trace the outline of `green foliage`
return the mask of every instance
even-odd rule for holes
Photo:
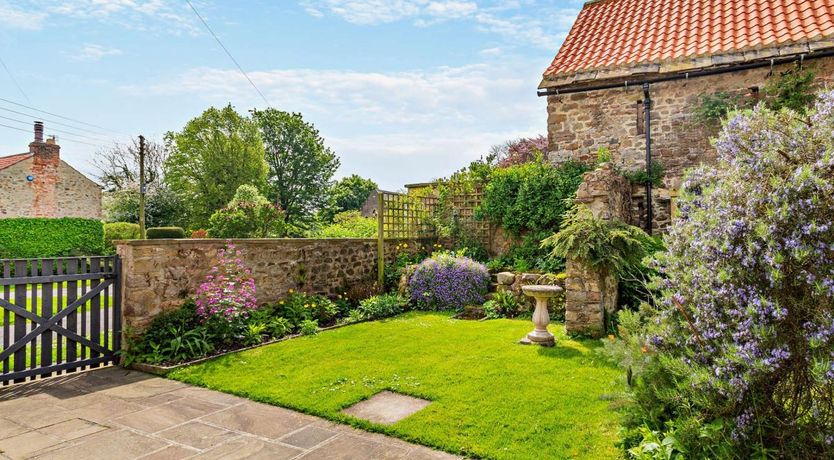
[[[231,201],[223,208],[215,212],[209,220],[208,235],[213,238],[262,238],[283,236],[284,232],[283,217],[281,210],[262,195],[261,195],[256,186],[245,184],[239,187]]]
[[[327,190],[331,188],[331,179],[341,163],[334,152],[324,145],[324,140],[312,124],[304,121],[302,115],[297,113],[289,113],[270,108],[265,110],[254,110],[253,117],[259,128],[265,149],[266,161],[269,167],[268,180],[269,197],[281,207],[285,214],[285,220],[291,229],[306,228],[317,211],[325,207],[328,202]]]
[[[637,184],[644,185],[648,183],[656,187],[662,186],[662,181],[665,175],[665,171],[662,165],[659,161],[653,160],[648,172],[643,168],[627,171],[617,171],[632,183]]]
[[[349,302],[352,307],[356,307],[363,300],[376,295],[382,294],[383,290],[376,280],[368,280],[352,283],[347,287],[343,289],[343,297]]]
[[[242,342],[245,346],[253,346],[261,344],[264,340],[264,337],[268,335],[268,324],[257,322],[251,322],[245,326]]]
[[[212,107],[188,122],[180,132],[168,132],[165,136],[166,147],[171,152],[164,164],[166,182],[173,192],[180,197],[185,206],[190,228],[205,228],[212,214],[231,200],[239,186],[246,184],[261,186],[265,183],[267,167],[264,161],[264,148],[256,125],[249,118],[239,115],[231,105],[219,109]]]
[[[612,155],[609,148],[604,146],[598,148],[597,152],[596,163],[599,164],[608,163],[612,161]]]
[[[311,236],[321,238],[372,238],[376,237],[378,224],[377,219],[364,217],[357,211],[352,210],[338,213],[333,218],[333,223],[316,230]]]
[[[625,264],[619,274],[618,293],[619,305],[634,310],[638,308],[641,303],[646,302],[653,302],[657,292],[651,288],[652,284],[652,279],[661,275],[656,269],[646,264],[646,257],[638,262],[631,262]],[[643,242],[645,254],[650,257],[666,250],[662,238],[657,235]]]
[[[394,263],[386,263],[384,269],[384,290],[387,292],[393,292],[398,289],[400,280],[405,269],[411,265],[415,265],[426,259],[430,255],[425,249],[416,250],[416,248],[409,248],[408,243],[403,243],[396,246],[396,253]],[[435,244],[431,249],[438,250],[443,249],[439,244]]]
[[[764,89],[764,93],[768,97],[766,104],[769,109],[776,111],[784,109],[789,109],[804,115],[816,98],[813,83],[817,73],[815,69],[808,67],[802,67],[797,63],[791,68],[780,73],[778,77],[769,79]]]
[[[352,309],[354,310],[350,310],[346,319],[348,323],[355,323],[360,322],[364,320],[364,317],[362,311],[358,309]]]
[[[552,248],[552,256],[563,258],[572,258],[591,267],[602,269],[610,273],[619,274],[627,264],[638,264],[646,254],[645,247],[651,238],[640,229],[617,220],[606,220],[594,217],[590,210],[585,206],[577,205],[566,217],[559,232],[543,240],[541,245]]]
[[[698,104],[694,109],[694,115],[696,120],[703,125],[712,128],[717,128],[729,113],[745,105],[742,97],[736,94],[725,92],[717,92],[710,94],[701,94],[698,100]]]
[[[321,212],[320,219],[325,222],[332,222],[335,216],[346,211],[360,210],[369,197],[378,187],[376,183],[370,179],[366,179],[354,174],[337,181],[331,188],[329,192],[329,203]]]
[[[299,327],[306,320],[316,320],[321,326],[327,326],[334,323],[339,313],[338,307],[330,300],[324,296],[308,294],[292,290],[285,299],[282,299],[277,306],[277,314],[287,319],[293,327]]]
[[[100,255],[104,253],[104,232],[102,222],[94,219],[74,218],[6,218],[0,220],[0,258],[28,258],[88,255]]]
[[[112,242],[115,240],[134,240],[140,238],[140,229],[138,224],[126,222],[115,222],[113,223],[105,223],[103,227],[105,244],[105,248],[109,251],[113,251],[115,249]]]
[[[182,226],[187,224],[185,206],[182,200],[167,187],[156,187],[146,195],[146,203],[145,214],[147,227],[164,226]],[[108,192],[103,195],[103,207],[106,222],[122,222],[139,223],[139,192],[131,190],[118,190],[112,192]]]
[[[589,170],[588,166],[575,162],[567,162],[557,166],[551,165],[540,158],[532,162],[492,170],[485,188],[483,200],[475,212],[478,217],[499,224],[517,236],[529,231],[554,231],[559,228],[567,208],[567,200],[573,198],[582,180],[583,174]]]
[[[487,319],[508,318],[512,318],[518,315],[521,309],[521,305],[517,296],[513,293],[511,289],[499,289],[494,295],[493,299],[486,302],[483,305],[485,313]]]
[[[152,228],[148,228],[146,231],[146,235],[147,239],[180,239],[185,238],[185,232],[183,228],[179,227],[156,227]]]
[[[301,322],[299,329],[300,334],[305,336],[310,335],[315,335],[318,331],[318,322],[315,320],[305,320]]]
[[[277,339],[285,336],[292,332],[292,326],[289,321],[285,318],[281,317],[276,317],[269,321],[266,325],[267,327],[266,332],[273,338]]]
[[[397,315],[404,311],[404,307],[408,302],[397,294],[382,294],[384,295],[373,296],[361,301],[357,310],[361,313],[363,319],[367,319],[371,320],[384,318]]]

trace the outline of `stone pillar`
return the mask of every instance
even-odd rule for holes
[[[565,287],[566,291],[565,318],[566,330],[569,334],[598,337],[605,333],[605,319],[616,311],[617,302],[618,284],[616,277],[602,270],[586,266],[573,259],[568,259],[566,265],[566,278]],[[596,217],[604,219],[617,219],[629,223],[631,204],[631,186],[627,179],[618,174],[610,164],[603,164],[596,170],[586,173],[576,195],[576,202],[586,205]]]

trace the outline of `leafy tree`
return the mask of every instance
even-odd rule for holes
[[[284,230],[282,211],[259,192],[255,186],[249,185],[243,185],[238,188],[233,199],[223,208],[215,212],[210,218],[208,232],[210,237],[217,238],[262,238],[278,236],[283,236]]]
[[[331,189],[329,194],[330,202],[328,206],[322,210],[321,219],[325,222],[333,222],[334,216],[345,211],[360,210],[372,192],[373,192],[379,187],[376,183],[370,179],[365,179],[355,174],[344,178],[336,182]]]
[[[185,221],[186,208],[179,196],[173,193],[168,187],[164,186],[151,191],[146,197],[146,226],[151,227],[160,227],[183,226]],[[137,190],[120,190],[112,192],[105,193],[103,201],[105,218],[105,222],[122,222],[139,223],[139,194]]]
[[[230,201],[239,187],[247,183],[262,186],[265,182],[267,167],[264,161],[264,151],[257,127],[252,120],[237,113],[230,104],[221,109],[211,107],[198,117],[190,120],[180,132],[168,132],[165,136],[165,142],[170,154],[164,164],[166,180],[170,187],[184,202],[188,211],[188,219],[191,227],[205,227],[211,215]]]
[[[766,102],[769,109],[776,111],[786,108],[801,114],[805,113],[815,100],[816,96],[813,88],[816,71],[811,68],[803,68],[796,64],[790,68],[780,73],[778,77],[769,79],[763,91],[768,97]]]
[[[284,112],[276,109],[267,109],[262,111],[253,111],[253,118],[259,127],[264,144],[266,161],[269,167],[268,180],[268,189],[271,197],[284,211],[287,225],[293,228],[306,228],[313,216],[328,203],[327,191],[331,188],[331,179],[341,162],[332,150],[324,145],[324,141],[312,124],[304,121],[301,114]]]

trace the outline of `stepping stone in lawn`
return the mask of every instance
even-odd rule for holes
[[[342,412],[357,418],[364,419],[376,423],[387,425],[395,423],[419,411],[429,405],[431,401],[413,397],[385,390],[366,400],[360,402],[343,410]]]

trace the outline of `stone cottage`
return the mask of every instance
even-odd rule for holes
[[[68,164],[60,159],[60,147],[53,138],[44,140],[43,122],[34,122],[34,141],[29,144],[29,151],[21,154],[0,157],[0,218],[23,217],[78,217],[100,219],[102,211],[101,200],[101,187]]]
[[[716,158],[709,138],[717,133],[698,121],[695,114],[703,95],[730,94],[744,102],[755,103],[770,80],[797,66],[815,69],[817,82],[821,86],[834,81],[834,0],[738,0],[595,0],[586,3],[551,65],[545,70],[538,95],[547,97],[549,157],[556,162],[571,158],[592,162],[601,146],[610,150],[613,165],[622,170],[645,170],[648,158],[665,168],[662,187],[632,186],[627,222],[660,232],[668,226],[680,177],[685,169]]]

